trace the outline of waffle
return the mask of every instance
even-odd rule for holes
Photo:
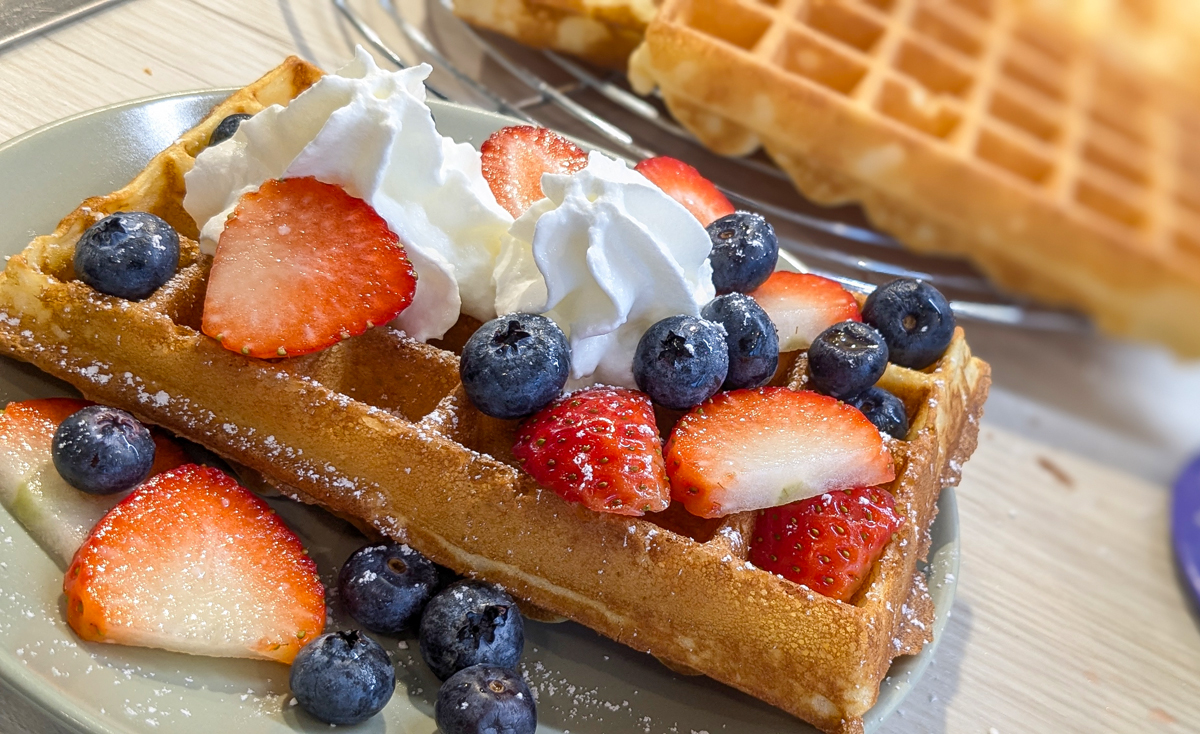
[[[454,13],[474,25],[504,34],[530,46],[564,52],[587,60],[604,67],[624,69],[630,54],[641,41],[646,25],[655,13],[657,0],[454,0]]]
[[[751,513],[708,522],[674,509],[642,519],[590,512],[540,488],[515,467],[511,451],[516,425],[479,414],[462,393],[454,351],[413,341],[384,326],[313,355],[265,362],[232,353],[198,331],[209,259],[198,251],[196,225],[181,208],[185,173],[219,121],[233,112],[255,113],[270,103],[285,103],[315,80],[320,72],[294,58],[216,107],[211,115],[157,157],[125,188],[85,203],[11,259],[0,278],[0,351],[33,364],[79,388],[88,398],[124,408],[258,472],[296,499],[312,502],[414,547],[445,566],[500,584],[519,598],[548,612],[570,618],[678,668],[699,671],[801,717],[830,732],[857,732],[893,657],[916,652],[928,640],[932,606],[916,563],[928,553],[929,529],[941,488],[957,483],[959,468],[975,448],[977,424],[990,380],[988,365],[973,357],[960,329],[941,361],[921,373],[889,365],[882,384],[904,399],[912,418],[908,440],[893,442],[898,474],[891,489],[906,520],[853,604],[834,601],[746,563]],[[102,295],[73,278],[73,245],[88,225],[116,210],[147,210],[168,220],[182,235],[179,272],[151,298],[137,303]],[[803,355],[786,354],[778,379],[798,387],[804,372]],[[439,346],[460,345],[472,325],[464,321]]]
[[[1084,43],[1096,44],[1104,54],[1120,63],[1133,64],[1152,74],[1157,74],[1194,89],[1200,89],[1197,83],[1200,65],[1200,3],[1195,0],[1017,0],[1017,8],[1033,21],[1058,26],[1060,33],[1070,33]]]
[[[630,62],[631,82],[644,94],[657,87],[677,119],[720,154],[743,155],[763,146],[809,198],[822,203],[861,202],[874,223],[918,251],[965,255],[1004,288],[1088,313],[1107,332],[1164,341],[1183,355],[1200,356],[1200,323],[1190,316],[1200,308],[1200,152],[1193,140],[1200,125],[1200,99],[1151,61],[1155,46],[1140,55],[1119,55],[1160,25],[1130,27],[1115,35],[1123,15],[1100,16],[1104,23],[1086,23],[1095,0],[780,0],[666,0]],[[1122,3],[1128,14],[1171,4]]]

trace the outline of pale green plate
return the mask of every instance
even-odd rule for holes
[[[67,725],[88,732],[269,732],[330,730],[289,705],[286,667],[276,664],[201,658],[159,651],[79,643],[62,618],[60,570],[9,514],[0,508],[0,678]],[[523,670],[537,694],[541,733],[564,734],[668,734],[705,731],[756,734],[814,731],[791,716],[713,681],[673,674],[653,659],[572,624],[549,625],[530,622]],[[16,254],[34,235],[52,230],[58,220],[88,196],[104,194],[124,184],[155,154],[206,114],[228,90],[166,96],[118,105],[70,118],[21,136],[0,147],[0,252]],[[429,734],[436,730],[431,714],[438,686],[409,636],[407,640],[381,639],[397,664],[399,688],[384,714],[349,731]],[[278,499],[271,502],[303,539],[328,586],[338,565],[363,541],[355,530],[321,511]],[[953,489],[941,495],[939,517],[934,526],[930,586],[936,606],[935,641],[940,636],[953,600],[959,548],[957,512]],[[4,401],[69,393],[71,389],[26,365],[0,358],[0,399]],[[869,730],[900,703],[929,663],[933,648],[896,662],[867,721]],[[443,133],[476,143],[510,121],[497,115],[448,104],[431,103]],[[343,623],[333,599],[334,627]]]

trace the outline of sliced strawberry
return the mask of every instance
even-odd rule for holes
[[[545,197],[540,184],[544,173],[573,173],[585,167],[588,159],[586,153],[577,146],[559,135],[545,128],[523,125],[507,127],[493,133],[481,146],[482,170],[498,203],[515,217],[519,217],[535,202]]]
[[[820,496],[759,512],[751,544],[750,559],[754,565],[841,601],[848,601],[868,578],[872,567],[904,519],[896,513],[894,497],[883,488],[858,488],[827,493]]]
[[[39,543],[65,567],[95,525],[124,495],[97,496],[81,492],[65,482],[53,466],[51,448],[53,435],[62,419],[93,403],[69,398],[51,398],[9,403],[0,416],[0,501]],[[151,475],[168,470],[187,462],[182,448],[160,431],[152,428],[156,452]]]
[[[679,160],[665,156],[643,159],[634,168],[687,209],[705,226],[722,217],[735,212],[734,207],[712,182],[705,178],[693,167]]]
[[[412,302],[417,279],[403,247],[385,221],[365,201],[352,197],[341,188],[307,177],[270,181],[242,197],[220,236],[207,288],[202,321],[202,332],[220,341],[227,349],[254,357],[267,358],[298,355],[320,350],[392,319]]]
[[[51,446],[53,434],[62,420],[92,403],[70,398],[50,398],[9,403],[0,416],[0,497],[7,507],[31,475],[41,472],[49,465],[51,472],[58,474],[51,464]]]
[[[101,520],[71,562],[64,580],[69,625],[85,640],[157,648],[208,656],[261,658],[290,663],[300,648],[321,633],[325,620],[324,589],[299,539],[260,498],[217,469],[189,464],[147,480]]]
[[[44,429],[49,427],[51,435],[63,419],[94,403],[82,399],[58,397],[15,402],[10,402],[4,409],[3,417],[7,428],[24,432],[30,438],[44,433]],[[47,437],[46,446],[50,445]]]
[[[771,318],[778,331],[781,352],[806,349],[817,335],[834,324],[849,320],[861,321],[860,309],[854,296],[835,281],[813,274],[778,271],[770,276],[766,282],[750,294]]]
[[[542,485],[553,490],[566,500],[580,503],[592,510],[634,516],[665,510],[671,501],[662,454],[662,447],[651,402],[643,393],[623,388],[593,387],[567,395],[531,417],[520,427],[513,452],[524,469]]]
[[[672,496],[698,517],[719,517],[737,512],[769,508],[835,490],[882,484],[895,478],[892,458],[876,428],[856,409],[830,397],[807,391],[793,391],[779,386],[719,393],[687,414],[675,426],[664,449]]]

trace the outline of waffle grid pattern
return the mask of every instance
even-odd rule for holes
[[[1189,171],[1198,156],[1191,136],[1200,121],[1194,95],[1170,78],[1115,52],[1120,47],[1030,13],[1020,0],[775,0],[666,0],[630,60],[630,81],[641,94],[658,88],[673,115],[711,149],[727,155],[745,155],[761,145],[810,200],[827,204],[859,202],[874,223],[917,251],[967,256],[1001,287],[1085,312],[1110,333],[1162,340],[1184,355],[1200,355],[1200,325],[1182,315],[1200,309],[1200,179]]]
[[[183,175],[217,123],[231,112],[256,112],[269,103],[285,103],[317,79],[318,71],[294,58],[217,107],[208,118],[160,155],[125,189],[86,202],[9,262],[0,280],[0,351],[31,363],[74,385],[95,401],[122,407],[256,471],[290,495],[409,543],[439,563],[499,583],[536,607],[570,618],[679,667],[702,672],[834,732],[856,733],[894,656],[916,652],[929,638],[930,602],[916,565],[929,551],[928,531],[941,489],[957,483],[961,465],[972,452],[989,381],[987,365],[973,358],[960,330],[943,359],[922,373],[890,365],[882,384],[904,399],[911,416],[909,440],[894,443],[898,477],[890,488],[906,520],[853,604],[834,602],[745,562],[753,514],[707,522],[678,511],[643,520],[589,512],[543,491],[517,469],[511,453],[516,424],[480,415],[461,392],[454,349],[472,329],[464,322],[439,346],[419,344],[388,328],[375,329],[311,356],[267,361],[234,355],[198,331],[210,259],[198,253],[195,224],[182,209]],[[183,234],[180,271],[157,294],[140,304],[100,295],[73,278],[73,246],[85,228],[105,214],[121,210],[146,210],[165,218]],[[803,382],[803,359],[793,354],[778,379],[798,388]]]
[[[805,83],[819,86],[856,108],[914,132],[963,160],[978,162],[1027,189],[1031,198],[1047,197],[1090,226],[1149,251],[1165,252],[1175,248],[1200,261],[1200,177],[1193,173],[1200,151],[1189,142],[1200,127],[1200,116],[1165,88],[1152,93],[1144,82],[1108,63],[1096,48],[1082,44],[1067,45],[1007,3],[988,0],[726,0],[696,0],[679,7],[673,19],[720,42],[754,54]]]

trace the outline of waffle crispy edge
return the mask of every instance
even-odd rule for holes
[[[261,473],[273,483],[414,546],[441,564],[500,584],[521,598],[679,667],[694,669],[788,711],[829,732],[856,733],[894,656],[916,652],[927,639],[932,607],[916,563],[928,553],[928,532],[941,488],[957,483],[959,470],[973,450],[990,377],[987,364],[972,357],[960,328],[944,358],[924,373],[890,366],[882,383],[906,400],[914,419],[908,440],[894,444],[899,476],[891,488],[907,521],[885,552],[855,605],[835,602],[745,563],[751,515],[736,516],[699,529],[700,542],[647,521],[589,512],[541,489],[509,464],[513,425],[483,417],[467,403],[458,385],[455,355],[408,339],[387,328],[377,329],[315,355],[276,362],[253,360],[229,352],[197,331],[208,261],[195,246],[196,226],[182,209],[183,175],[222,117],[287,101],[318,79],[321,72],[294,57],[215,108],[211,115],[156,158],[125,189],[89,200],[10,261],[0,280],[0,351],[27,361],[75,386],[91,399],[119,406]],[[180,271],[158,293],[140,304],[100,295],[72,278],[73,243],[93,220],[122,209],[144,209],[163,216],[184,235]]]

